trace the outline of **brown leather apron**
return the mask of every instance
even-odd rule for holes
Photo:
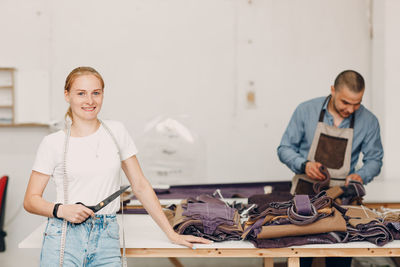
[[[319,162],[327,168],[331,177],[330,186],[341,186],[345,184],[345,181],[350,171],[351,158],[353,135],[353,131],[355,119],[353,114],[351,119],[350,128],[340,128],[328,125],[323,122],[326,109],[323,109],[324,105],[332,98],[330,94],[325,100],[322,107],[311,147],[307,159],[312,162]],[[320,181],[312,179],[305,174],[298,174],[293,177],[291,192],[293,194],[307,193],[307,189],[304,188],[309,184],[315,183]]]

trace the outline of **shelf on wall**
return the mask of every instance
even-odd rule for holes
[[[49,127],[49,124],[37,123],[17,123],[15,117],[15,74],[16,68],[0,67],[0,127]]]
[[[13,125],[15,124],[15,89],[14,74],[15,68],[0,68],[0,87],[1,91],[0,92],[1,96],[0,109],[0,124]]]
[[[5,123],[0,121],[0,127],[49,127],[49,125],[48,124],[32,123]]]

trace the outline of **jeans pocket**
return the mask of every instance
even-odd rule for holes
[[[119,239],[119,226],[116,220],[112,220],[114,221],[110,221],[107,225],[106,231],[108,236],[113,239]]]
[[[45,236],[60,236],[62,233],[62,223],[63,221],[58,219],[50,218],[48,222],[47,226],[44,233]]]

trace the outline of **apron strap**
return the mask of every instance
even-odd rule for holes
[[[319,118],[319,122],[323,122],[324,117],[325,113],[325,109],[323,108],[328,100],[332,97],[331,96],[330,94],[329,96],[327,96],[322,105]]]
[[[352,116],[351,114],[352,119],[351,117],[350,127],[348,127],[353,129],[354,128],[355,118],[355,112],[353,112]]]
[[[332,95],[327,96],[323,103],[320,113],[319,120],[319,122],[323,122],[323,121],[325,114],[325,109],[323,108],[328,100],[332,97],[331,96]],[[351,115],[351,120],[349,129],[350,128],[354,129],[355,119],[355,112]]]

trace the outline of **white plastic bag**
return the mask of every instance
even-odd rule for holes
[[[205,146],[203,142],[195,132],[187,126],[189,120],[189,116],[160,116],[147,123],[143,134],[138,140],[138,145],[140,153],[138,155],[140,162],[146,176],[154,186],[159,185],[167,185],[190,184],[201,183],[206,174],[205,165]]]

